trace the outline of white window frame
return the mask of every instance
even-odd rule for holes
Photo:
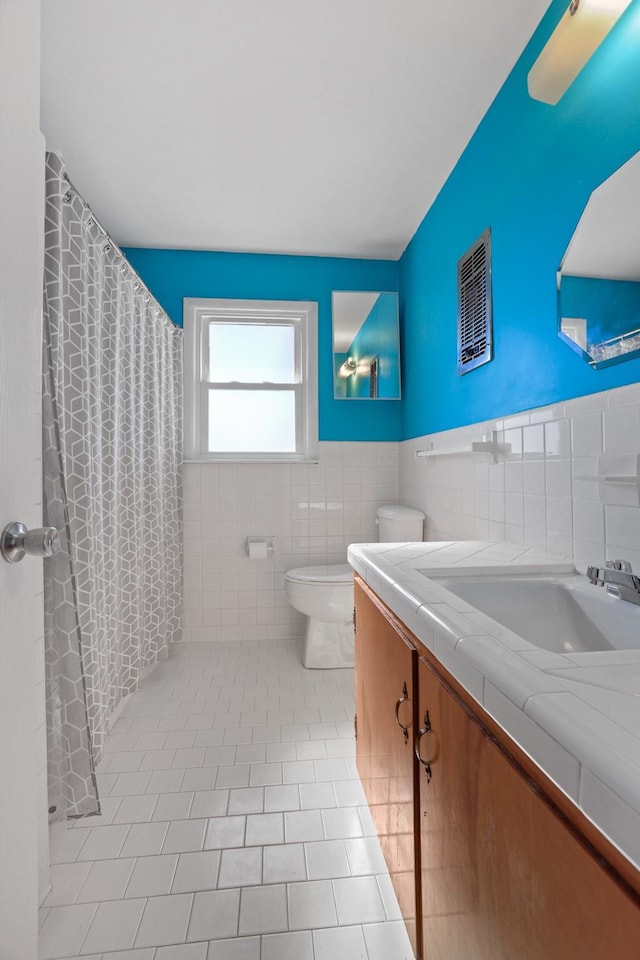
[[[184,461],[263,462],[318,462],[318,448],[317,303],[297,301],[198,299],[185,298],[183,302],[184,348]],[[284,324],[293,326],[295,333],[295,362],[296,382],[288,387],[294,387],[296,410],[296,452],[221,452],[208,450],[208,394],[213,387],[208,378],[209,349],[208,344],[209,325],[212,321],[241,323]],[[275,384],[224,384],[224,389],[283,389]]]

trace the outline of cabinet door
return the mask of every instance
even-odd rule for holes
[[[432,729],[420,738],[421,757],[430,762],[431,780],[424,769],[420,774],[420,800],[423,945],[425,960],[612,960],[636,960],[640,955],[640,910],[634,898],[592,854],[560,814],[522,772],[425,660],[420,659],[418,671],[419,693],[419,723]]]
[[[416,957],[418,953],[416,914],[415,799],[414,781],[416,766],[413,754],[413,741],[415,705],[414,688],[417,655],[415,649],[402,637],[356,583],[356,633],[355,678],[357,730],[356,762],[389,871]]]

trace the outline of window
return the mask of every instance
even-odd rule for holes
[[[284,461],[309,461],[317,458],[317,303],[297,302],[184,299],[185,355],[184,374],[185,460]]]

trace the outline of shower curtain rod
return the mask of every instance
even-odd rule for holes
[[[73,182],[66,171],[63,171],[62,176],[70,189],[80,199],[90,215],[93,224],[104,237],[106,242],[110,244],[135,275],[137,281],[153,303],[155,309],[166,316],[173,326],[178,327],[166,311],[160,304],[139,275],[130,264],[120,247],[113,239],[109,233],[96,216],[93,210],[83,195],[78,189]]]

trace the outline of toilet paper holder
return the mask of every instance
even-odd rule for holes
[[[246,546],[247,554],[250,559],[265,559],[274,552],[274,537],[247,537],[246,542]]]

